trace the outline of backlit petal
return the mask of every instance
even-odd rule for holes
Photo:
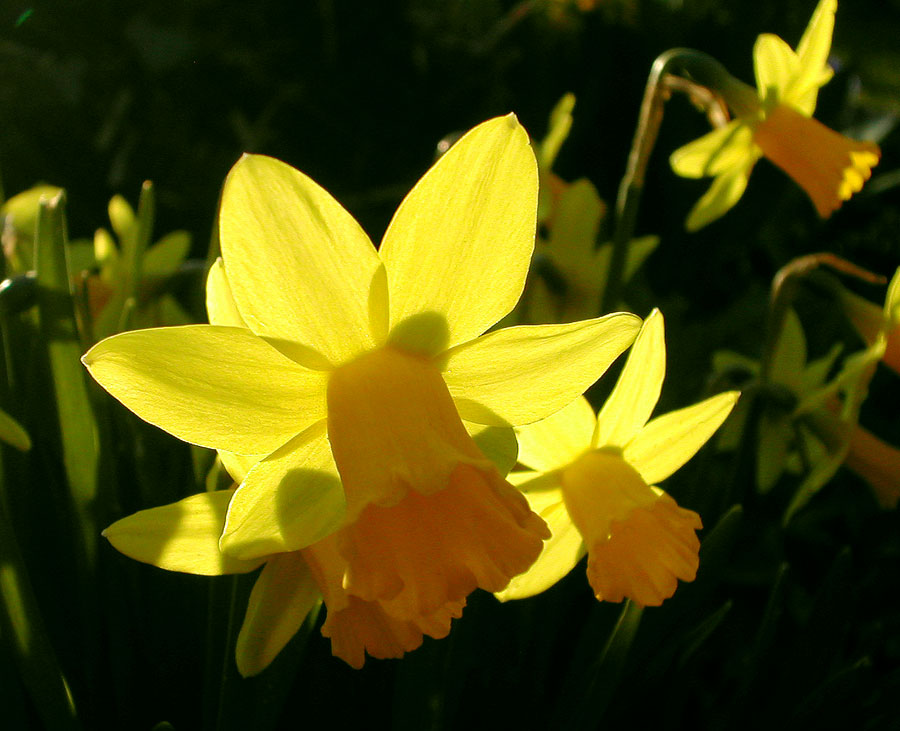
[[[736,204],[746,188],[750,173],[755,162],[759,155],[758,151],[754,150],[741,167],[716,177],[709,189],[698,201],[689,213],[686,223],[686,228],[690,231],[696,231],[722,216]]]
[[[326,435],[324,419],[308,429],[255,465],[249,472],[232,500],[221,541],[222,550],[233,556],[246,559],[303,548],[335,531],[343,522],[345,515],[344,494]]]
[[[830,51],[834,26],[835,13],[837,8],[837,0],[820,0],[818,5],[797,47],[797,53],[800,63],[800,71],[793,85],[796,91],[812,88],[816,88],[824,83],[830,75],[823,80],[821,74],[823,69],[827,68],[827,62]]]
[[[447,321],[447,341],[436,352],[478,336],[512,309],[522,292],[534,243],[537,197],[537,166],[528,137],[513,115],[484,122],[464,136],[426,173],[400,205],[387,230],[379,252],[387,269],[392,328],[423,312],[435,313]]]
[[[640,325],[640,319],[628,313],[616,313],[601,318],[558,325],[519,326],[493,332],[452,350],[443,356],[446,360],[444,378],[462,417],[473,422],[496,425],[523,425],[545,417],[570,403],[598,379],[621,352],[631,344]]]
[[[279,447],[307,426],[325,416],[325,395],[326,373],[308,370],[288,359],[248,330],[228,327],[194,325],[189,326],[132,331],[111,337],[94,346],[82,359],[94,378],[112,395],[143,419],[186,441],[202,446],[244,454],[268,453]]]
[[[202,575],[218,575],[250,572],[261,564],[263,560],[243,561],[221,553],[218,545],[229,501],[233,494],[233,489],[194,495],[169,505],[143,510],[115,522],[102,533],[117,550],[134,559],[169,570]]]
[[[584,397],[579,396],[572,403],[548,417],[528,425],[517,428],[516,433],[519,443],[519,462],[527,467],[542,471],[548,471],[561,467],[574,460],[590,447],[596,419],[593,409]]]
[[[302,555],[297,552],[277,555],[270,558],[254,585],[236,644],[236,659],[239,672],[245,677],[256,675],[267,667],[295,634],[320,598],[319,590]]]
[[[644,428],[624,449],[623,456],[640,474],[647,483],[654,484],[668,477],[689,460],[707,441],[730,413],[740,394],[733,391],[719,394],[692,406],[671,412],[650,421]]]
[[[572,570],[587,551],[581,535],[573,523],[566,509],[560,487],[530,490],[528,483],[520,486],[533,509],[546,523],[551,532],[551,536],[544,544],[543,551],[537,560],[525,573],[513,578],[506,590],[495,594],[500,601],[530,597],[542,592],[552,586]]]
[[[238,327],[246,328],[247,325],[237,308],[227,277],[222,259],[218,257],[210,269],[207,277],[206,290],[206,305],[209,322],[214,325]]]
[[[736,119],[681,147],[670,155],[670,164],[677,175],[689,178],[698,178],[718,175],[733,168],[742,166],[752,154],[752,130],[743,120]]]
[[[753,52],[755,75],[761,100],[774,102],[781,99],[785,90],[798,73],[800,69],[800,59],[785,41],[773,34],[760,34],[755,43]]]
[[[655,309],[645,321],[633,346],[617,383],[598,415],[593,446],[623,446],[646,424],[658,401],[665,374],[666,362],[666,352],[663,315]]]
[[[337,364],[374,345],[369,322],[370,287],[381,263],[366,234],[348,212],[314,181],[283,162],[265,156],[245,155],[230,171],[223,191],[220,218],[220,240],[228,278],[242,317],[257,334],[299,343],[320,353],[331,362]]]

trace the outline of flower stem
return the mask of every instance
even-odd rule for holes
[[[653,63],[645,90],[636,130],[624,175],[619,188],[616,204],[616,223],[613,237],[612,252],[601,304],[601,314],[613,310],[621,297],[630,241],[633,237],[647,167],[662,121],[664,104],[674,91],[682,91],[715,111],[710,113],[711,121],[718,122],[725,118],[725,103],[738,115],[754,113],[758,106],[755,90],[730,75],[721,64],[706,54],[691,49],[675,48],[662,53]]]

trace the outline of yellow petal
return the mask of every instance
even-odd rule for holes
[[[558,486],[529,490],[529,485],[525,484],[521,487],[531,507],[546,523],[551,532],[551,537],[545,541],[542,553],[531,567],[524,573],[513,578],[508,587],[495,595],[501,601],[524,598],[538,594],[552,586],[572,570],[585,553],[586,549],[580,533],[574,525],[565,507],[561,490]]]
[[[758,152],[754,150],[742,167],[716,177],[709,189],[700,199],[690,212],[685,227],[690,231],[698,230],[725,214],[741,197],[746,187],[752,167],[758,157]]]
[[[247,325],[237,308],[225,270],[222,259],[218,257],[210,269],[207,277],[206,290],[206,306],[210,324],[246,328]]]
[[[522,292],[534,243],[537,197],[537,167],[528,137],[513,115],[484,122],[464,136],[426,173],[400,205],[387,230],[379,252],[387,268],[392,328],[423,312],[438,314],[448,326],[446,348],[469,340],[485,331],[513,308]]]
[[[342,524],[345,514],[344,495],[325,432],[325,420],[314,425],[254,466],[249,472],[232,500],[220,544],[223,551],[238,558],[247,559],[304,548],[332,533]]]
[[[647,484],[654,484],[666,478],[688,461],[707,441],[730,413],[739,396],[738,392],[731,391],[719,394],[692,406],[665,414],[650,421],[644,428],[623,450],[623,458],[636,469]]]
[[[640,325],[640,319],[628,313],[616,313],[600,318],[559,325],[518,326],[493,332],[447,352],[444,378],[461,416],[470,421],[498,426],[527,424],[549,415],[570,403],[600,377],[620,353],[631,344]]]
[[[743,166],[752,154],[752,129],[742,120],[736,119],[679,148],[670,157],[670,163],[675,173],[686,178],[698,178],[719,175],[734,168]]]
[[[218,454],[223,466],[235,483],[240,484],[245,478],[250,469],[267,456],[266,454],[254,455],[240,455],[222,450],[218,450]]]
[[[318,588],[302,555],[298,552],[274,556],[266,564],[252,590],[243,623],[236,644],[236,660],[238,669],[243,677],[253,676],[265,669],[295,634],[310,611],[320,599]]]
[[[202,575],[217,575],[249,572],[259,566],[263,560],[242,561],[221,553],[218,544],[224,523],[227,508],[234,491],[225,490],[194,495],[165,506],[140,511],[116,522],[102,533],[117,550],[134,559],[169,570]]]
[[[127,332],[107,339],[93,347],[82,359],[94,378],[112,395],[143,419],[186,441],[202,446],[244,454],[268,453],[279,447],[307,426],[325,416],[325,389],[327,374],[302,368],[246,329],[199,325]]]
[[[516,429],[516,433],[519,443],[519,463],[536,470],[547,471],[561,467],[574,460],[590,447],[595,424],[595,413],[585,397],[579,396],[570,404],[547,418]]]
[[[764,101],[775,102],[782,99],[784,92],[800,70],[800,61],[798,57],[786,42],[776,35],[770,34],[761,34],[756,40],[753,53],[755,74],[760,97]]]
[[[514,429],[507,427],[497,427],[467,422],[463,422],[463,425],[479,449],[497,468],[501,475],[507,475],[515,465],[518,459],[518,445]]]
[[[664,321],[660,310],[654,310],[645,321],[629,354],[628,358],[616,385],[598,415],[593,445],[598,447],[607,446],[623,446],[645,425],[657,403],[665,375],[666,361],[666,349],[664,337]]]
[[[797,47],[797,54],[800,64],[800,71],[792,86],[798,91],[823,85],[831,77],[830,72],[823,80],[822,73],[823,69],[827,69],[827,61],[830,50],[832,39],[837,0],[820,0],[806,29]]]
[[[4,411],[0,409],[0,439],[13,446],[21,451],[29,451],[31,448],[31,440],[26,430],[11,416]]]
[[[277,159],[247,154],[232,169],[225,182],[220,215],[220,238],[227,276],[242,317],[257,334],[299,343],[320,353],[331,363],[340,363],[375,345],[369,325],[369,298],[371,284],[380,264],[376,251],[359,225],[327,192],[303,174]]]

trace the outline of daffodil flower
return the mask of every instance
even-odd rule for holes
[[[588,553],[587,578],[598,600],[619,602],[627,597],[642,605],[658,606],[675,592],[678,580],[693,581],[698,567],[700,515],[680,507],[668,494],[653,485],[672,474],[695,454],[727,417],[737,399],[737,392],[725,392],[689,407],[648,420],[657,403],[666,369],[663,316],[656,310],[646,320],[613,391],[597,416],[585,398],[580,398],[549,418],[516,430],[520,445],[519,462],[531,470],[510,475],[553,532],[537,562],[497,596],[503,600],[532,596],[554,585]]]
[[[739,94],[740,102],[734,110],[738,116],[729,123],[682,147],[672,154],[670,161],[675,173],[688,178],[714,177],[713,184],[693,208],[687,220],[688,230],[697,230],[724,214],[738,201],[745,189],[754,164],[763,155],[784,171],[807,192],[820,216],[826,218],[854,193],[859,191],[880,158],[880,149],[874,143],[854,141],[830,129],[812,118],[819,89],[831,79],[833,72],[827,63],[832,38],[837,0],[820,0],[796,51],[778,36],[762,33],[754,45],[754,65],[758,92],[746,87],[747,94]]]
[[[172,569],[205,574],[251,569],[265,563],[251,599],[238,652],[238,666],[247,674],[261,670],[300,625],[311,595],[322,592],[330,615],[322,631],[331,636],[333,652],[358,667],[365,655],[395,656],[418,645],[424,634],[442,637],[474,588],[500,591],[539,556],[547,528],[475,443],[462,420],[503,433],[559,410],[593,383],[635,337],[640,319],[624,313],[563,325],[518,327],[482,334],[514,307],[523,287],[534,242],[537,190],[536,162],[525,132],[512,115],[479,125],[455,144],[415,186],[399,207],[377,251],[358,224],[327,192],[289,165],[264,156],[244,156],[229,173],[223,191],[219,227],[223,259],[210,273],[206,295],[211,324],[130,332],[102,341],[83,360],[102,386],[141,417],[186,441],[219,450],[230,472],[244,478],[232,496],[216,491],[120,521],[106,532],[113,545],[131,557]]]

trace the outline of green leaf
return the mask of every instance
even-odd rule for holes
[[[31,697],[35,709],[46,729],[80,729],[73,699],[46,631],[41,614],[22,560],[14,532],[6,513],[5,500],[0,499],[0,634],[12,650],[21,678]],[[0,483],[0,497],[4,487]]]
[[[97,426],[88,395],[85,370],[80,363],[82,346],[78,339],[67,260],[66,227],[64,216],[64,197],[62,192],[49,201],[42,202],[37,226],[36,253],[39,315],[42,335],[47,348],[57,405],[64,466],[77,522],[81,530],[87,564],[92,566],[99,533],[92,510],[98,488],[99,448]]]
[[[12,417],[0,408],[0,439],[6,442],[21,451],[28,451],[31,447],[31,441],[29,435],[21,425]]]

